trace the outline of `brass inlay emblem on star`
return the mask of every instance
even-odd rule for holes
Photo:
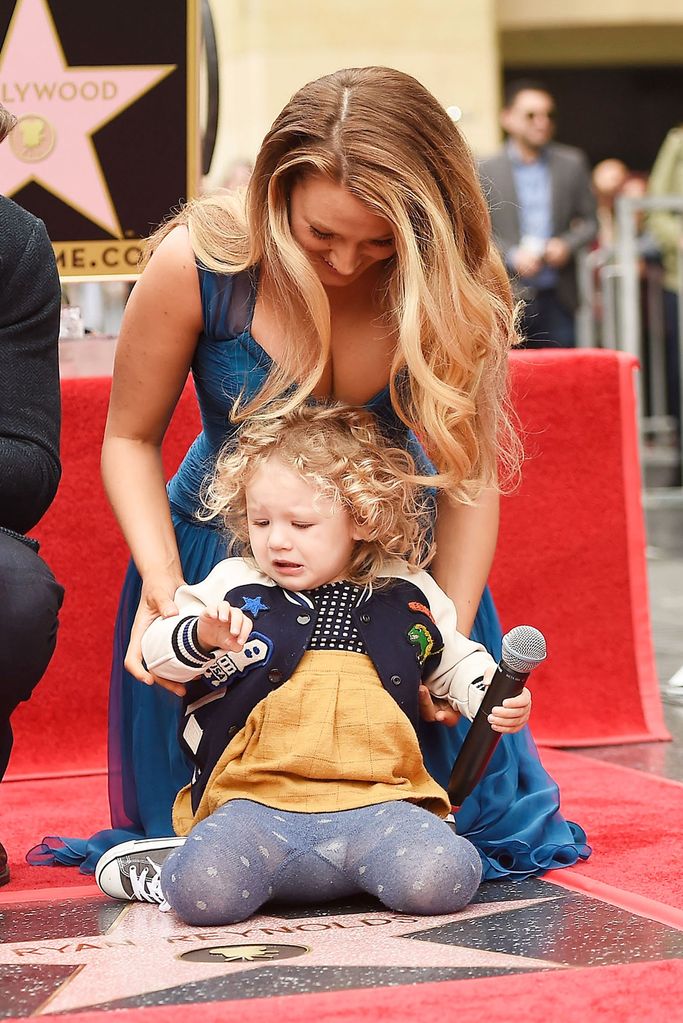
[[[235,944],[192,950],[182,954],[177,958],[197,962],[218,962],[223,961],[227,963],[244,962],[254,962],[272,960],[286,959],[301,956],[311,951],[305,946],[278,944]]]
[[[47,158],[54,148],[56,137],[55,127],[44,117],[40,115],[24,115],[18,119],[16,126],[9,135],[9,143],[13,153],[20,160],[27,163],[35,163]]]

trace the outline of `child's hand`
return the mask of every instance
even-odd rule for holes
[[[225,601],[221,601],[214,607],[206,607],[199,617],[197,634],[200,645],[206,652],[218,649],[228,650],[237,652],[242,649],[252,629],[253,623],[241,610],[233,607]]]
[[[531,708],[531,692],[525,687],[522,692],[517,696],[504,700],[502,706],[494,707],[488,718],[492,730],[503,733],[513,733],[519,731],[529,720]]]
[[[459,721],[461,716],[447,701],[433,697],[426,685],[421,684],[418,691],[418,708],[422,719],[427,722],[438,722],[451,727]]]

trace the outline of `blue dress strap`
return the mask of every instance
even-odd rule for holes
[[[255,304],[258,279],[257,268],[250,268],[235,274],[219,273],[197,263],[204,327],[203,332],[206,337],[219,340],[225,340],[237,337],[250,328]]]

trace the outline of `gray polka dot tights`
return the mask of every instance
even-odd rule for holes
[[[298,904],[319,903],[363,892],[373,895],[392,910],[409,913],[435,915],[457,912],[472,900],[481,879],[481,862],[475,847],[427,810],[399,801],[331,813],[305,813],[276,810],[248,800],[232,800],[194,827],[185,843],[170,854],[162,867],[161,886],[167,901],[182,920],[193,925],[219,925],[245,920],[270,900]]]

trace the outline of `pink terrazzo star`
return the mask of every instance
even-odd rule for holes
[[[424,940],[412,941],[408,936],[451,923],[484,918],[523,909],[558,897],[473,905],[455,915],[427,917],[408,916],[387,911],[287,919],[263,914],[231,927],[197,928],[181,924],[173,913],[160,913],[157,907],[137,903],[125,907],[108,933],[61,940],[21,942],[0,945],[0,964],[56,964],[82,967],[63,982],[41,1008],[37,1015],[83,1009],[243,971],[294,963],[285,950],[281,960],[273,950],[285,946],[295,951],[297,967],[479,967],[542,970],[566,968],[560,963]],[[210,953],[210,963],[180,957],[202,949]]]
[[[20,119],[7,143],[0,148],[0,192],[10,197],[30,182],[34,181],[113,235],[121,237],[121,229],[91,136],[177,68],[174,64],[145,67],[68,67],[49,8],[44,0],[18,0],[0,56],[0,100]]]

